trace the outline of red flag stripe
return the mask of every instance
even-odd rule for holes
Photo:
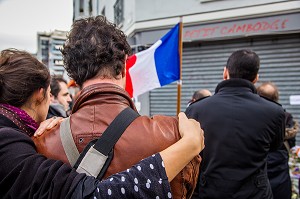
[[[125,88],[128,93],[130,96],[131,98],[133,95],[133,90],[131,78],[129,73],[129,69],[135,64],[137,59],[135,55],[133,55],[129,57],[126,62],[126,86]]]

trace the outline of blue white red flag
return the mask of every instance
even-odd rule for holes
[[[148,49],[138,53],[129,57],[126,63],[126,89],[131,97],[135,97],[146,92],[151,90],[171,83],[175,81],[180,79],[180,70],[179,39],[179,24],[174,27],[165,35]]]

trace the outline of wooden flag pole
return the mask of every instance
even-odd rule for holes
[[[179,44],[178,48],[179,52],[179,57],[180,73],[180,78],[177,83],[177,115],[178,115],[181,109],[181,94],[182,78],[182,47],[183,49],[182,40],[182,31],[183,27],[182,20],[182,16],[180,17],[179,32]]]

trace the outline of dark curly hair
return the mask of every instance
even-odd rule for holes
[[[111,23],[103,16],[98,16],[96,17],[91,17],[77,20],[73,23],[72,28],[67,37],[64,47],[61,51],[63,55],[65,68],[71,78],[73,78],[80,87],[85,81],[94,77],[111,78],[116,78],[121,74],[124,69],[125,55],[131,55],[131,49],[126,39],[125,35],[121,30],[117,28],[115,24]]]
[[[0,52],[0,103],[6,103],[18,107],[20,107],[25,104],[36,90],[43,88],[44,90],[44,97],[46,97],[46,93],[47,89],[50,84],[50,74],[48,68],[34,57],[27,52],[14,49],[7,49]]]

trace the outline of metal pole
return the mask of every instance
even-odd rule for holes
[[[183,26],[182,21],[182,16],[180,17],[179,28],[179,44],[178,48],[179,52],[179,57],[180,73],[180,78],[177,83],[177,115],[178,115],[181,109],[180,107],[181,105],[181,94],[182,78],[182,47],[183,49],[182,40],[182,30]]]

